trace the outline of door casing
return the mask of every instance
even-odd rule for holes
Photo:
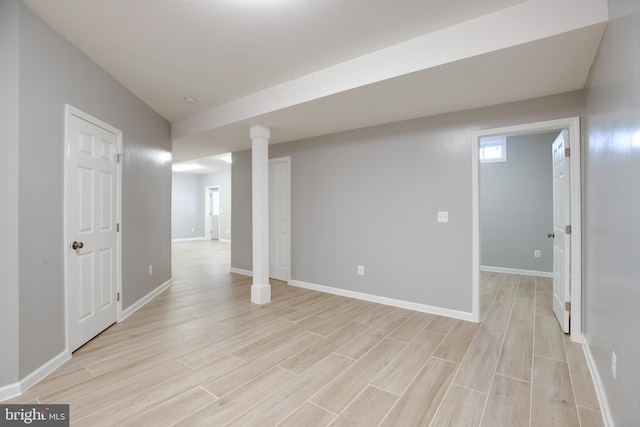
[[[567,129],[569,134],[571,195],[570,200],[571,222],[571,286],[571,326],[570,335],[572,340],[576,342],[583,342],[582,327],[582,314],[581,245],[581,166],[580,143],[580,117],[571,117],[558,119],[476,131],[472,131],[472,160],[471,164],[472,172],[472,319],[480,322],[480,238],[479,215],[479,159],[478,153],[481,138],[489,136],[508,135],[517,135],[546,132]]]

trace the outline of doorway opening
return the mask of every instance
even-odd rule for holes
[[[205,188],[205,240],[220,240],[220,186],[209,186]]]
[[[501,136],[518,136],[554,132],[560,136],[565,136],[564,143],[568,151],[562,150],[562,154],[567,154],[566,161],[566,200],[554,197],[554,205],[563,207],[567,217],[559,219],[563,227],[571,233],[566,235],[567,246],[572,250],[567,255],[567,265],[563,266],[554,262],[554,269],[561,269],[566,272],[565,278],[554,276],[554,295],[559,288],[562,293],[561,283],[567,283],[566,296],[558,294],[558,299],[562,301],[562,310],[566,310],[567,320],[567,329],[569,329],[568,320],[569,313],[571,318],[570,333],[573,341],[582,342],[581,309],[581,246],[580,242],[581,230],[580,214],[581,210],[580,177],[580,124],[578,116],[572,118],[560,119],[472,132],[472,213],[473,225],[472,264],[473,314],[474,320],[480,320],[480,283],[481,257],[480,189],[480,153],[483,139]],[[553,256],[557,259],[558,253],[554,238]],[[527,227],[525,222],[521,227]],[[563,322],[559,317],[561,327]],[[538,255],[534,251],[533,256]]]

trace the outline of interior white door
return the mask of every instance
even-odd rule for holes
[[[553,290],[553,311],[565,333],[569,333],[569,317],[570,311],[566,309],[565,303],[570,301],[570,254],[571,250],[570,237],[566,232],[565,227],[570,224],[570,163],[565,155],[565,142],[569,140],[565,129],[557,137],[552,146],[553,170]]]
[[[269,165],[269,276],[275,279],[287,281],[290,277],[290,158],[270,160]]]
[[[118,211],[118,152],[119,136],[104,128],[73,114],[69,114],[67,134],[67,221],[67,234],[68,248],[67,265],[69,328],[69,347],[72,352],[117,321],[117,295],[118,253],[116,228]]]

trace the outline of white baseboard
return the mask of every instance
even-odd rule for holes
[[[19,381],[2,387],[0,387],[0,402],[17,396],[21,394],[21,387]]]
[[[253,277],[253,272],[249,270],[247,270],[235,268],[231,267],[233,268],[230,268],[230,272],[243,275],[246,276]]]
[[[595,361],[589,347],[587,338],[583,334],[583,349],[588,367],[595,385],[596,391],[603,416],[603,420],[605,427],[611,427],[615,426],[608,402],[604,391],[604,387],[598,370],[595,364]]]
[[[0,401],[3,401],[21,394],[45,378],[61,366],[71,358],[71,354],[66,350],[65,350],[47,362],[20,381],[16,383],[0,388]]]
[[[205,240],[204,237],[195,237],[191,238],[182,238],[172,239],[172,242],[179,242],[194,241]]]
[[[450,317],[468,321],[474,321],[472,313],[443,308],[380,296],[351,291],[327,286],[308,283],[296,280],[289,280],[289,285],[322,292],[378,303],[382,304],[411,310]]]
[[[219,239],[219,242],[226,243],[231,243],[231,240],[229,239]]]
[[[546,277],[553,278],[553,272],[547,272],[531,270],[516,269],[500,267],[485,266],[481,266],[480,269],[482,271],[512,274],[524,275],[542,277]]]
[[[172,285],[172,279],[169,279],[168,281],[161,285],[129,307],[125,310],[123,310],[118,321],[122,321],[153,299],[155,297],[168,288]]]
[[[34,371],[22,380],[16,383],[0,388],[0,401],[2,401],[17,396],[21,394],[45,378],[71,358],[71,353],[66,350],[61,353]],[[121,313],[119,322],[125,319],[154,298],[156,296],[172,285],[172,279],[169,280],[139,300]]]

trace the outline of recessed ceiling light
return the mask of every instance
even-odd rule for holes
[[[197,100],[195,97],[184,97],[183,99],[185,103],[194,104],[198,101]]]

